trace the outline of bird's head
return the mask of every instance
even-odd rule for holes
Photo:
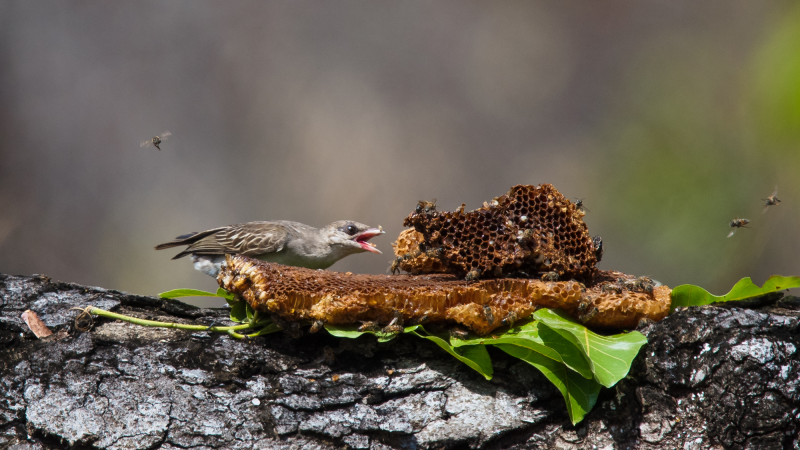
[[[366,251],[374,253],[380,254],[383,253],[372,244],[368,242],[371,238],[385,233],[381,228],[373,228],[361,223],[352,221],[342,220],[332,223],[324,228],[325,233],[328,237],[330,244],[350,253],[357,253]]]

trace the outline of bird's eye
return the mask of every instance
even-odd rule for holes
[[[357,230],[356,226],[350,224],[346,226],[346,230],[347,234],[351,235],[351,236],[356,234]]]

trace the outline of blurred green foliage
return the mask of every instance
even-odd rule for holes
[[[760,267],[785,267],[782,272],[798,273],[796,231],[800,216],[796,199],[800,198],[800,180],[797,176],[800,154],[800,5],[777,22],[778,27],[766,29],[751,50],[724,52],[707,36],[677,36],[672,34],[653,40],[630,65],[616,110],[610,112],[602,128],[604,145],[594,163],[593,182],[598,190],[589,220],[591,230],[601,229],[606,243],[606,268],[651,275],[668,284],[696,283],[720,292],[747,274],[761,281],[770,275]],[[738,216],[751,219],[751,230],[743,230],[727,240],[728,222]],[[763,200],[777,184],[783,204],[762,215]]]

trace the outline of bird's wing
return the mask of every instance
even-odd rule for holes
[[[271,222],[252,222],[228,227],[199,242],[197,248],[193,245],[188,250],[199,252],[213,251],[217,253],[236,253],[248,256],[254,256],[281,251],[288,239],[288,230],[284,225]]]

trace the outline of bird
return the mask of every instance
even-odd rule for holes
[[[313,269],[326,269],[339,260],[349,255],[362,252],[383,253],[367,240],[385,233],[381,227],[373,228],[358,222],[346,220],[336,221],[322,228],[317,228],[297,222],[282,221],[256,221],[216,228],[200,232],[194,232],[178,236],[174,240],[155,246],[156,251],[185,245],[189,246],[171,259],[177,259],[190,256],[196,270],[216,278],[220,271],[226,254],[239,254],[256,258],[265,261]]]

